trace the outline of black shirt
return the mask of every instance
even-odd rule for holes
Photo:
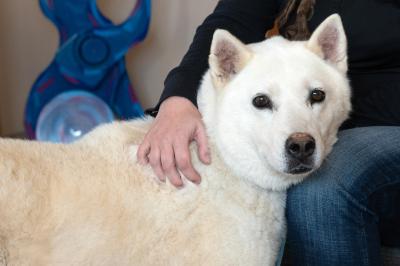
[[[364,126],[383,125],[395,125],[400,126],[400,0],[317,0],[313,16],[309,22],[309,26],[311,33],[325,18],[334,13],[338,13],[342,19],[348,40],[349,76],[353,91],[353,110],[350,120],[345,123],[345,128]],[[200,81],[208,66],[208,58],[213,32],[218,28],[227,29],[234,35],[246,43],[263,41],[266,30],[272,28],[274,19],[285,3],[285,0],[221,0],[215,9],[198,28],[191,46],[178,67],[174,68],[168,75],[165,81],[165,87],[156,110],[161,102],[171,96],[184,96],[196,104],[196,96]]]

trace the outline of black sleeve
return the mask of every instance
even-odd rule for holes
[[[169,97],[174,96],[181,96],[187,98],[197,106],[196,96],[201,79],[208,67],[208,56],[213,34],[216,29],[226,29],[238,38],[245,43],[249,43],[261,41],[265,38],[265,32],[273,26],[274,19],[279,9],[279,0],[220,0],[212,14],[208,16],[202,24],[197,29],[192,43],[188,51],[182,60],[179,66],[170,71],[164,83],[164,89],[159,102],[156,107],[148,110],[145,112],[154,116],[156,115],[160,104]]]

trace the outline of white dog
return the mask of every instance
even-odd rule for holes
[[[323,22],[307,42],[293,42],[277,37],[255,44],[245,45],[223,29],[215,32],[210,55],[210,69],[205,75],[199,92],[198,101],[210,141],[213,163],[209,166],[202,165],[193,155],[195,166],[202,176],[202,183],[198,186],[187,182],[184,189],[178,190],[171,185],[154,182],[152,169],[136,164],[136,151],[151,123],[151,119],[115,123],[98,128],[76,143],[67,145],[0,139],[0,265],[274,265],[278,250],[285,233],[285,191],[290,185],[298,183],[309,173],[318,168],[335,143],[338,127],[347,117],[350,110],[350,90],[346,74],[347,66],[346,39],[339,15],[333,15]]]

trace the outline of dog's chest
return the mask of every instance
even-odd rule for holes
[[[231,256],[240,261],[244,258],[248,259],[242,263],[238,263],[238,265],[263,265],[270,260],[272,264],[285,233],[285,223],[284,214],[286,194],[283,192],[278,192],[249,190],[241,186],[241,190],[231,191],[226,189],[221,193],[214,200],[219,209],[220,214],[224,217],[225,222],[221,229],[224,233],[222,238],[226,246],[230,246]],[[242,254],[236,257],[232,253]],[[249,258],[254,259],[251,263]]]

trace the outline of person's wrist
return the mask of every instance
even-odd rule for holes
[[[188,99],[184,97],[178,96],[171,96],[163,101],[160,106],[159,111],[160,112],[162,112],[167,109],[180,107],[178,108],[180,109],[185,109],[183,108],[193,109],[197,109],[195,105]]]

